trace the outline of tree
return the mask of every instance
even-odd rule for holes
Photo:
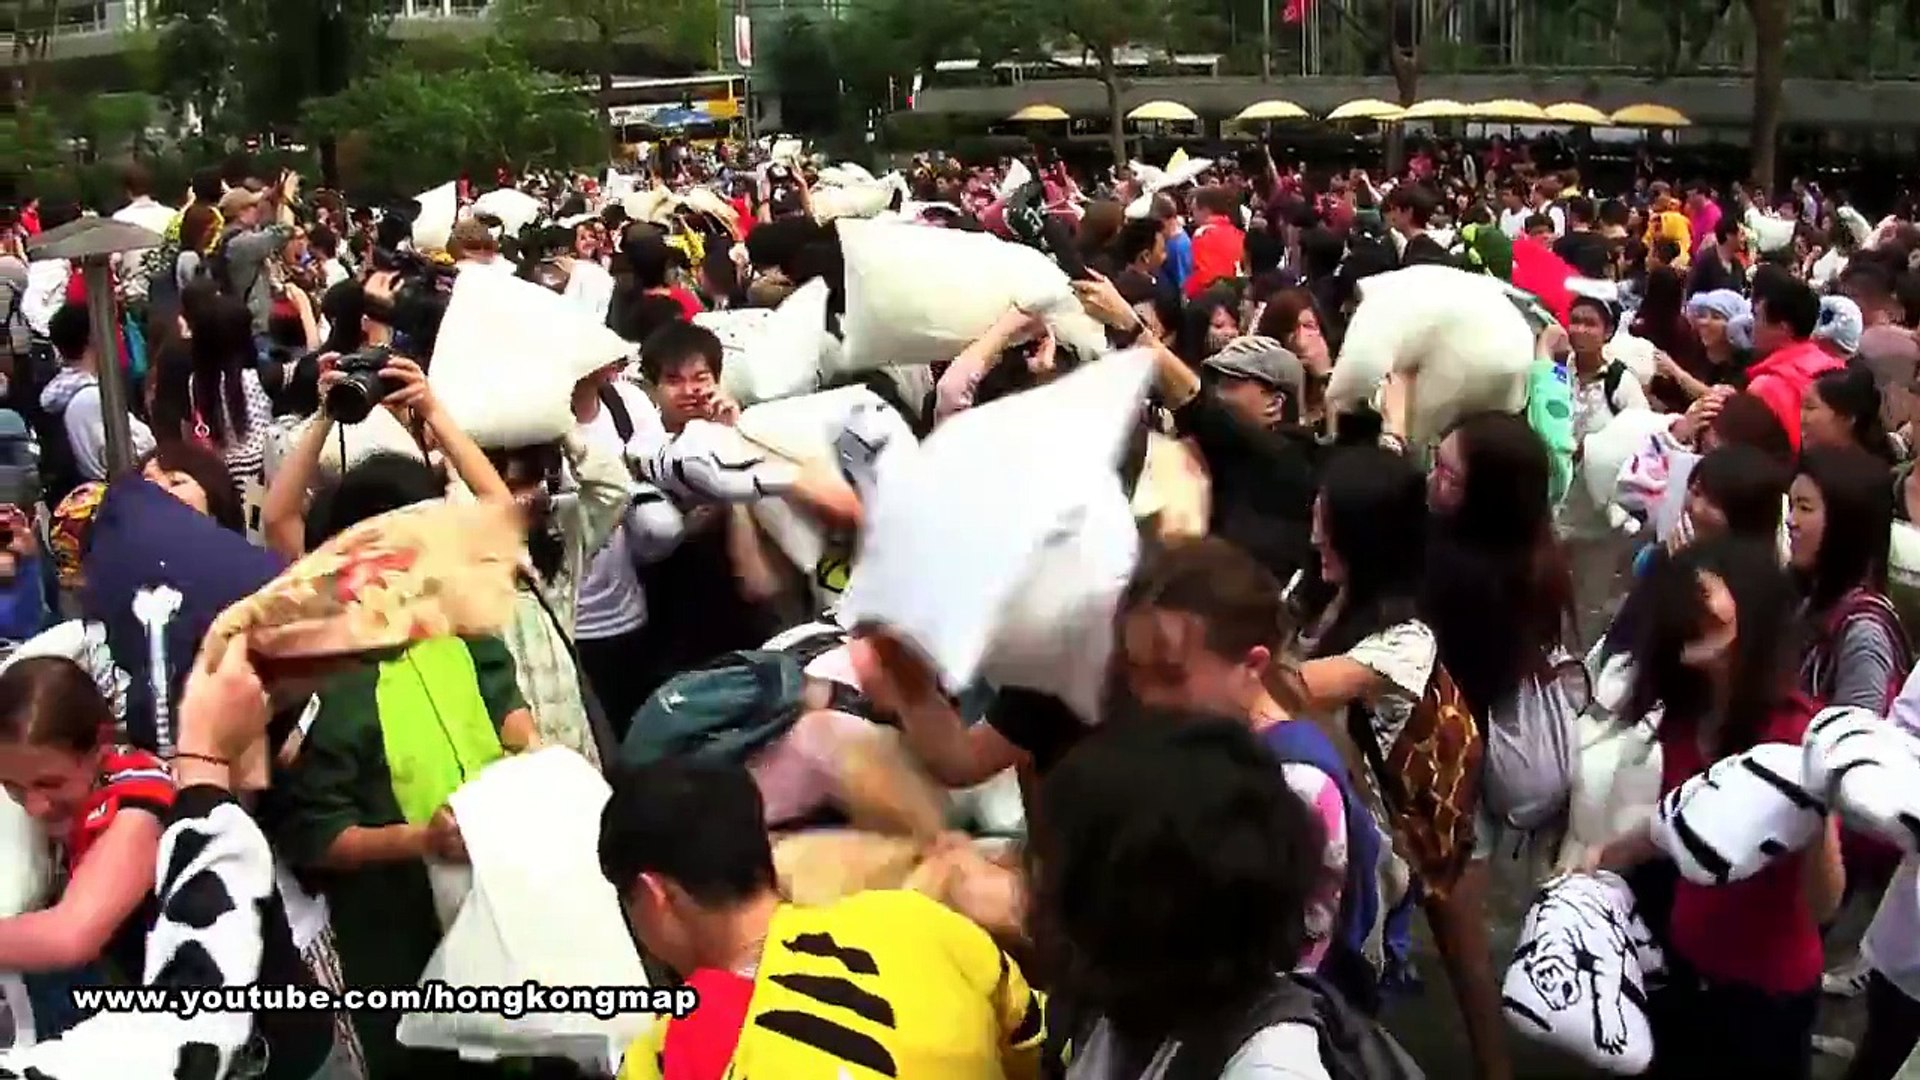
[[[711,63],[716,62],[715,45],[720,22],[717,0],[495,0],[492,11],[508,34],[523,40],[550,40],[556,38],[585,42],[591,50],[592,70],[598,79],[600,119],[609,141],[616,139],[611,122],[611,96],[618,46],[625,40],[644,40]]]
[[[1752,179],[1762,192],[1772,191],[1776,178],[1776,166],[1790,9],[1789,0],[1747,0],[1754,31],[1753,101],[1751,119]]]
[[[1400,105],[1411,105],[1417,100],[1418,82],[1423,69],[1423,54],[1429,30],[1447,25],[1460,0],[1447,0],[1429,14],[1417,0],[1320,0],[1318,10],[1335,12],[1337,20],[1371,61],[1379,62],[1394,79]]]
[[[513,50],[498,45],[481,50],[471,61],[458,67],[422,66],[400,53],[337,95],[309,102],[304,118],[305,129],[316,137],[353,138],[364,152],[363,186],[379,195],[408,196],[438,185],[460,171],[490,175],[499,166],[517,172],[534,166],[571,167],[595,163],[605,152],[591,102],[567,90],[560,79],[536,70]]]

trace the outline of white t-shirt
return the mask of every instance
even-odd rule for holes
[[[1385,680],[1388,686],[1368,705],[1376,738],[1383,751],[1391,747],[1425,693],[1437,660],[1437,640],[1425,622],[1410,620],[1387,628],[1359,642],[1345,654],[1346,658],[1360,664]]]
[[[1510,239],[1516,239],[1525,233],[1525,221],[1534,214],[1531,209],[1523,207],[1518,209],[1502,211],[1499,220],[1499,226],[1503,234]]]
[[[607,544],[592,555],[579,586],[575,634],[578,639],[599,640],[627,633],[644,625],[648,613],[626,524],[614,529]],[[611,410],[601,403],[594,418],[578,427],[583,438],[624,461],[653,454],[666,442],[667,436],[656,406],[643,392],[622,380],[615,380],[612,387],[626,406],[634,427],[631,438],[623,445]]]
[[[1228,1062],[1220,1076],[1221,1080],[1332,1080],[1320,1057],[1318,1033],[1310,1025],[1283,1023],[1263,1029],[1247,1040]],[[1076,1051],[1066,1073],[1067,1080],[1162,1080],[1179,1047],[1172,1042],[1161,1048],[1138,1078],[1121,1076],[1112,1060],[1111,1033],[1104,1023],[1096,1028],[1084,1049]]]

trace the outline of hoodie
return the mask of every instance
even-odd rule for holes
[[[75,482],[104,479],[107,473],[106,444],[98,379],[92,372],[70,367],[61,370],[43,389],[40,400],[41,408],[64,430],[76,470]],[[134,458],[144,457],[156,445],[151,431],[138,417],[129,417]]]
[[[1775,350],[1749,368],[1747,392],[1761,398],[1780,421],[1797,453],[1801,439],[1801,409],[1806,394],[1818,375],[1845,367],[1843,361],[1824,350],[1816,340],[1802,340]]]

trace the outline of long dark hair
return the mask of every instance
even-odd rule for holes
[[[1374,633],[1418,617],[1418,597],[1424,565],[1424,544],[1428,529],[1423,477],[1403,456],[1372,445],[1342,449],[1333,456],[1323,475],[1320,496],[1327,539],[1345,567],[1344,604],[1319,641],[1316,656],[1340,655]]]
[[[1879,459],[1857,447],[1823,448],[1808,449],[1803,455],[1796,476],[1808,477],[1819,491],[1824,505],[1825,526],[1813,569],[1802,581],[1812,612],[1825,612],[1855,588],[1867,588],[1884,594],[1887,587],[1890,538],[1893,518],[1891,471]]]
[[[1755,746],[1771,714],[1793,690],[1800,638],[1790,630],[1796,600],[1790,579],[1780,567],[1773,545],[1735,536],[1687,548],[1655,564],[1642,584],[1648,604],[1632,645],[1634,681],[1621,719],[1632,724],[1649,715],[1656,706],[1665,706],[1661,725],[1690,738],[1710,719],[1715,704],[1713,681],[1706,673],[1682,661],[1684,647],[1699,636],[1708,618],[1702,575],[1717,576],[1732,596],[1736,610],[1725,718],[1711,755],[1714,760]]]
[[[192,333],[190,339],[191,371],[189,379],[166,379],[157,390],[156,413],[178,423],[184,436],[194,437],[196,424],[204,424],[209,438],[217,445],[246,438],[250,425],[242,373],[255,363],[252,316],[245,303],[235,298],[219,294],[184,310]]]
[[[1858,446],[1891,467],[1894,462],[1893,448],[1882,417],[1882,397],[1871,372],[1858,364],[1823,373],[1813,381],[1810,391],[1830,410],[1847,421],[1851,435]]]
[[[1435,632],[1441,661],[1475,709],[1489,709],[1515,692],[1526,677],[1542,672],[1552,650],[1562,644],[1573,616],[1573,582],[1565,553],[1552,532],[1548,455],[1543,443],[1523,419],[1505,414],[1485,413],[1462,419],[1449,433],[1459,441],[1464,467],[1462,502],[1451,514],[1435,515],[1421,593],[1421,614]]]

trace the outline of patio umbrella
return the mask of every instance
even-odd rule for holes
[[[1591,126],[1598,127],[1611,126],[1613,122],[1608,114],[1590,105],[1579,102],[1561,102],[1546,106],[1544,111],[1548,119],[1554,122],[1579,126]]]
[[[1070,114],[1066,110],[1054,105],[1043,103],[1036,103],[1025,106],[1014,113],[1007,119],[1012,122],[1058,122],[1071,120]]]
[[[1614,112],[1611,117],[1613,125],[1622,127],[1667,128],[1691,127],[1694,123],[1686,115],[1671,107],[1652,103],[1642,103],[1627,106]]]
[[[1400,118],[1403,112],[1402,107],[1392,103],[1377,99],[1358,99],[1341,104],[1326,116],[1327,121],[1367,120],[1390,121]]]
[[[1194,122],[1200,118],[1193,110],[1177,102],[1166,100],[1155,100],[1138,106],[1126,114],[1126,119],[1131,121]]]
[[[1241,122],[1286,120],[1307,118],[1309,115],[1306,110],[1297,104],[1290,101],[1275,99],[1258,102],[1248,106],[1234,117],[1235,121]]]
[[[1451,99],[1437,98],[1418,102],[1406,109],[1398,119],[1402,121],[1462,118],[1470,115],[1468,107],[1460,102]]]
[[[1548,119],[1546,111],[1536,104],[1516,99],[1498,99],[1467,105],[1467,113],[1474,119],[1525,123],[1532,122],[1542,122]]]

